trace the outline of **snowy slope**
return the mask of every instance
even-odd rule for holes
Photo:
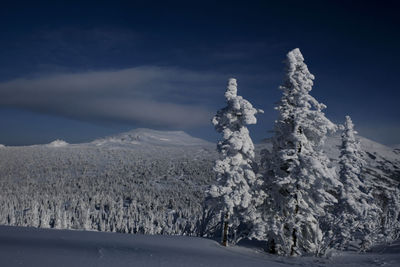
[[[87,267],[92,266],[159,266],[170,267],[189,266],[193,267],[202,266],[234,267],[253,266],[286,267],[293,266],[366,266],[400,266],[400,242],[387,246],[375,248],[371,251],[364,254],[357,254],[348,252],[333,256],[329,259],[305,257],[299,258],[285,258],[264,253],[254,249],[242,247],[223,247],[213,240],[192,237],[178,236],[130,235],[111,233],[59,230],[48,230],[42,229],[0,226],[0,265],[9,267],[18,266],[61,266]]]
[[[10,267],[15,266],[86,266],[169,266],[173,267],[186,266],[265,266],[266,261],[264,257],[252,251],[240,251],[223,248],[214,241],[201,238],[177,236],[131,235],[77,231],[54,230],[43,230],[31,228],[9,227],[0,227],[0,253],[1,265]]]
[[[97,146],[112,146],[121,145],[125,146],[134,145],[173,146],[204,146],[208,147],[213,145],[213,144],[198,138],[193,137],[189,135],[182,131],[160,131],[148,129],[144,129],[140,128],[119,134],[99,139],[91,143]]]
[[[361,143],[361,147],[367,154],[368,158],[365,159],[370,163],[386,161],[389,161],[396,165],[400,164],[400,156],[394,152],[394,148],[386,146],[366,138],[361,136],[357,136]],[[337,134],[327,138],[324,149],[330,158],[335,159],[339,157],[339,150],[341,143],[341,138],[339,134]]]
[[[384,181],[388,187],[400,187],[400,155],[392,148],[363,137],[356,137],[360,140],[361,148],[365,152],[364,159],[367,163],[364,172],[365,178],[370,179]],[[337,160],[339,156],[339,148],[341,144],[341,139],[339,135],[334,135],[327,139],[324,149],[333,162],[337,164]]]
[[[386,179],[392,179],[400,183],[400,153],[395,149],[381,144],[361,136],[356,136],[360,141],[362,150],[365,151],[365,159],[367,162],[367,170],[374,176]],[[326,139],[323,149],[334,164],[337,165],[340,152],[341,140],[340,134],[337,134],[330,136]],[[272,150],[271,140],[266,139],[261,143],[255,146],[259,152],[264,149]]]

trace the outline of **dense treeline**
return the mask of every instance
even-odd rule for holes
[[[49,228],[79,229],[131,233],[156,234],[169,234],[209,236],[211,227],[219,222],[203,204],[205,187],[215,179],[212,169],[214,152],[198,148],[185,149],[161,147],[150,147],[134,149],[112,148],[100,148],[92,146],[73,146],[58,148],[39,146],[32,147],[23,147],[3,148],[0,154],[0,167],[1,173],[0,186],[1,190],[0,201],[0,224]],[[210,222],[211,217],[217,221]]]

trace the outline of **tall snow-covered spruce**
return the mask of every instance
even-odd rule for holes
[[[217,175],[218,185],[211,185],[209,192],[211,196],[221,202],[225,218],[223,240],[225,246],[227,242],[228,223],[237,225],[242,221],[249,221],[254,214],[254,200],[261,198],[262,191],[258,190],[260,187],[261,179],[257,179],[254,169],[254,145],[249,135],[249,131],[246,126],[257,122],[255,115],[264,111],[253,108],[252,104],[237,94],[237,83],[235,78],[229,79],[227,88],[225,95],[227,106],[218,111],[212,122],[215,127],[216,131],[223,134],[223,139],[218,142],[217,148],[220,154],[220,158],[216,161],[214,169]]]
[[[335,209],[335,218],[333,226],[334,232],[334,242],[333,246],[339,249],[346,249],[350,241],[357,240],[361,241],[360,247],[363,251],[372,244],[377,231],[377,219],[379,216],[379,209],[373,202],[373,198],[371,194],[372,188],[369,188],[361,176],[362,170],[366,163],[363,158],[360,144],[355,137],[357,133],[354,129],[354,125],[350,117],[346,116],[342,138],[341,152],[339,160],[340,168],[340,180],[344,186],[340,186],[339,195],[339,202]]]
[[[268,202],[269,207],[262,210],[273,213],[263,215],[263,221],[256,225],[257,231],[256,238],[269,241],[271,251],[284,255],[290,255],[319,254],[323,243],[323,235],[320,222],[322,218],[326,216],[326,210],[334,205],[337,201],[333,192],[340,184],[328,158],[323,152],[321,148],[326,138],[327,133],[337,131],[337,126],[324,116],[322,110],[327,107],[309,94],[313,85],[314,76],[310,73],[299,49],[294,49],[287,54],[286,63],[286,73],[283,85],[280,87],[283,95],[276,108],[280,114],[274,125],[273,147],[268,159],[264,158],[267,169],[265,176],[265,182],[269,197]]]

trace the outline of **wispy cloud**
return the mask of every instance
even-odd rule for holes
[[[0,106],[21,108],[83,120],[94,121],[113,121],[142,123],[151,126],[178,127],[190,127],[208,124],[214,110],[209,109],[207,99],[212,99],[225,83],[226,77],[224,75],[190,71],[173,68],[149,67],[139,67],[113,71],[102,71],[68,74],[60,74],[38,77],[29,79],[22,78],[0,83]]]
[[[0,70],[0,106],[19,108],[87,121],[116,122],[132,122],[140,125],[181,128],[199,126],[208,124],[216,109],[223,105],[223,97],[226,81],[231,75],[239,79],[240,93],[246,97],[253,93],[260,99],[260,90],[266,90],[266,80],[274,80],[282,74],[252,67],[259,57],[273,52],[273,44],[256,43],[252,42],[233,44],[223,42],[183,46],[172,43],[159,44],[154,37],[128,29],[100,28],[65,28],[36,30],[22,37],[16,36],[5,41],[7,49],[0,50],[0,56],[7,67]]]

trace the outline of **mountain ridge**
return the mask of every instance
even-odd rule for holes
[[[212,143],[199,138],[194,137],[190,135],[183,131],[162,131],[145,128],[139,128],[128,131],[120,133],[115,135],[108,136],[103,138],[96,139],[90,143],[97,146],[114,145],[146,145],[169,146],[208,146],[212,145]]]

